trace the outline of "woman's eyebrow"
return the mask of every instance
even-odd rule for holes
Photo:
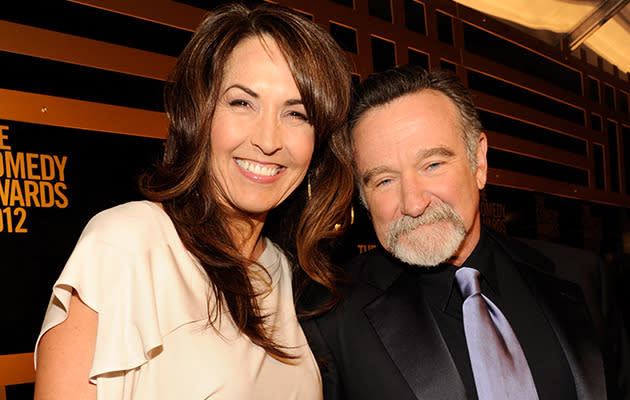
[[[225,89],[224,92],[225,93],[230,90],[235,88],[243,91],[249,95],[255,98],[259,98],[259,97],[258,93],[242,85],[238,84],[233,84]],[[285,105],[289,106],[294,105],[303,105],[303,102],[301,98],[297,98],[293,99],[290,99],[286,101],[285,100]]]
[[[249,95],[255,98],[258,98],[259,96],[256,92],[246,87],[239,84],[233,84],[225,89],[224,92],[225,93],[230,90],[234,88],[240,89]]]

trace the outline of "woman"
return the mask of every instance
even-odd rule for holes
[[[164,94],[170,125],[163,161],[140,181],[148,201],[132,202],[104,211],[90,221],[55,286],[37,346],[36,399],[320,399],[321,385],[318,369],[295,316],[294,294],[312,280],[338,294],[333,288],[338,276],[325,257],[329,241],[345,226],[352,188],[351,165],[337,143],[349,102],[350,78],[344,54],[325,31],[295,13],[279,6],[263,5],[251,10],[235,5],[220,8],[203,22],[178,60]]]

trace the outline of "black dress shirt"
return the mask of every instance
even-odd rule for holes
[[[510,260],[482,229],[480,240],[475,249],[463,265],[480,270],[480,282],[483,294],[493,301],[508,319],[520,342],[530,367],[540,400],[547,399],[576,399],[576,390],[568,362],[552,329],[532,294]],[[455,282],[454,277],[457,267],[448,263],[435,267],[418,269],[414,273],[430,306],[438,326],[459,371],[469,399],[478,399],[476,391],[463,328],[462,309],[463,298]]]

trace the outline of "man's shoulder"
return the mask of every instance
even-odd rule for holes
[[[577,264],[584,269],[593,269],[600,268],[601,259],[598,255],[591,251],[558,243],[543,240],[517,237],[511,237],[491,231],[487,231],[488,235],[497,243],[516,261],[531,265],[552,275],[562,278],[564,269],[575,269]]]
[[[597,254],[591,251],[553,242],[534,239],[516,238],[516,240],[535,250],[552,261],[555,265],[567,263],[574,263],[590,265],[588,264],[596,265],[602,260]]]
[[[511,256],[513,261],[521,265],[519,269],[524,276],[533,279],[533,283],[540,289],[547,286],[551,291],[561,292],[575,298],[580,298],[584,295],[589,295],[600,283],[602,275],[606,273],[604,263],[598,255],[590,251],[558,243],[541,240],[516,237],[509,237],[491,232],[490,234],[501,247]]]
[[[342,265],[348,279],[343,285],[341,299],[333,309],[323,315],[323,319],[338,318],[343,314],[350,313],[362,308],[384,292],[404,273],[404,269],[397,260],[391,257],[381,246],[367,252],[354,256]],[[312,304],[317,304],[328,297],[321,288],[317,291],[311,287],[304,297],[303,304],[312,307]]]

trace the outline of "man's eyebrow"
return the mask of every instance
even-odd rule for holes
[[[389,168],[385,166],[377,166],[379,167],[375,167],[368,170],[363,174],[362,179],[363,184],[366,184],[372,180],[374,176],[389,170]]]
[[[416,158],[418,160],[422,160],[433,156],[454,157],[455,153],[451,148],[443,146],[439,146],[426,149],[422,149],[417,153]]]

